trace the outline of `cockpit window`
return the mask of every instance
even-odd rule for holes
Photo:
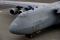
[[[31,10],[35,10],[34,9],[32,6],[24,7],[20,6],[16,6],[15,10],[11,9],[10,12],[12,15],[20,14],[20,13]],[[12,11],[11,12],[11,10],[12,10]]]

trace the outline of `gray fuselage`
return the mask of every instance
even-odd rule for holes
[[[56,23],[59,23],[55,20],[57,20],[57,17],[55,16],[53,11],[54,9],[47,7],[43,7],[45,8],[35,8],[35,10],[30,10],[22,13],[17,16],[15,20],[14,20],[10,26],[10,32],[17,34],[21,34],[19,35],[24,34],[30,34],[39,30],[41,30],[50,26]]]

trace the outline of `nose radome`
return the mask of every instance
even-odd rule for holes
[[[9,31],[14,34],[21,35],[25,33],[23,32],[22,32],[24,28],[23,29],[19,28],[21,27],[19,26],[15,23],[14,23],[10,26]]]
[[[13,22],[10,26],[9,31],[14,34],[20,34],[20,32],[17,32],[21,30],[19,29],[17,23]]]
[[[16,29],[10,29],[9,31],[14,34],[16,34],[16,32],[17,34]]]
[[[10,26],[9,31],[14,34],[18,34],[17,29],[17,25],[13,24],[11,25]]]
[[[32,33],[32,29],[33,31],[32,27],[31,27],[27,25],[22,25],[19,21],[19,24],[17,20],[16,20],[12,22],[9,28],[9,31],[14,34],[17,34],[22,35]],[[16,21],[17,21],[17,22],[16,23]],[[25,23],[24,22],[24,24],[25,24]]]
[[[18,26],[14,25],[9,26],[11,27],[9,31],[14,34],[21,35],[28,34],[32,33],[32,27],[26,28],[20,28],[22,27],[18,28]]]

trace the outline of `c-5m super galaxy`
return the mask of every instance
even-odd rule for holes
[[[14,34],[21,35],[25,35],[29,37],[30,36],[32,36],[30,35],[39,31],[52,25],[59,24],[60,22],[60,2],[58,1],[59,2],[48,3],[44,3],[30,2],[25,2],[11,1],[0,1],[0,7],[3,7],[1,6],[8,8],[12,8],[10,10],[10,14],[14,16],[17,15],[15,19],[13,21],[9,27],[9,31]]]

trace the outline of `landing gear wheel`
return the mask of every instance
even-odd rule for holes
[[[25,36],[29,38],[32,38],[34,36],[31,34],[26,34]]]

